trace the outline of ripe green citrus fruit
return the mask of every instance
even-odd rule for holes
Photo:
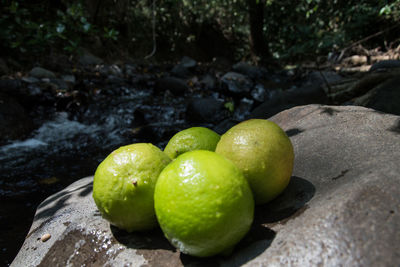
[[[214,152],[202,150],[197,150],[182,154],[166,167],[160,175],[156,185],[154,198],[156,215],[159,223],[167,239],[183,253],[200,257],[205,257],[227,252],[247,233],[253,221],[254,207],[254,202],[251,190],[241,171],[230,161]]]
[[[252,119],[240,123],[234,126],[222,135],[221,139],[217,145],[216,152],[224,156],[229,159],[239,167],[251,186],[256,204],[263,204],[268,202],[278,196],[286,187],[290,180],[293,168],[294,160],[294,153],[292,143],[286,134],[278,125],[271,121],[259,119]]]
[[[193,127],[181,131],[174,135],[170,140],[164,150],[165,153],[172,159],[186,152],[194,150],[205,150],[214,151],[218,142],[220,139],[220,135],[209,129],[204,127]]]
[[[98,167],[95,173],[93,185],[93,197],[96,204],[103,217],[119,228],[123,229],[130,232],[150,229],[157,225],[154,209],[154,188],[159,175],[165,166],[171,161],[167,155],[158,148],[151,144],[143,143],[139,143],[121,147],[110,154]]]

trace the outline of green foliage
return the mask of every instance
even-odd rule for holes
[[[103,37],[107,39],[111,39],[112,40],[117,41],[118,39],[119,32],[116,30],[112,28],[104,27],[104,32]]]
[[[31,54],[36,53],[40,54],[44,53],[50,49],[59,48],[71,53],[77,52],[81,45],[83,40],[89,36],[99,34],[99,30],[89,22],[89,17],[83,4],[83,1],[68,2],[65,10],[58,9],[54,10],[49,8],[51,0],[35,4],[30,1],[8,1],[2,0],[0,24],[0,37],[2,49],[11,53],[20,53],[24,54],[28,52]],[[112,28],[104,28],[104,38],[108,39],[117,40],[118,36],[118,32]]]
[[[307,57],[311,54],[317,54],[324,53],[335,48],[343,47],[351,42],[374,33],[378,31],[380,26],[386,25],[379,15],[379,11],[385,1],[376,0],[372,1],[363,0],[359,1],[351,0],[346,1],[342,0],[327,1],[317,0],[293,1],[272,1],[267,2],[266,10],[268,19],[265,23],[265,34],[269,36],[270,44],[270,48],[275,54],[275,56],[285,59],[290,58],[298,58]]]
[[[234,107],[235,109],[234,102],[230,101],[231,102],[226,102],[224,105],[225,108],[229,110],[229,112],[232,112],[230,113],[234,112]]]
[[[388,3],[381,8],[379,12],[380,15],[385,17],[387,19],[391,19],[397,21],[399,20],[400,16],[400,0],[396,0],[391,3]]]
[[[67,7],[66,11],[57,10],[57,17],[53,25],[50,25],[49,30],[53,35],[55,41],[61,41],[63,44],[63,49],[69,52],[75,52],[78,50],[83,37],[88,34],[91,34],[94,30],[92,25],[88,21],[87,14],[86,16],[85,11],[81,2],[76,2]]]
[[[75,53],[91,39],[96,37],[106,46],[118,44],[132,51],[151,51],[153,36],[153,8],[151,0],[96,1],[90,0],[43,0],[39,1],[19,0],[1,0],[0,33],[0,48],[7,54],[46,54],[50,50],[63,50],[69,53]],[[285,60],[308,59],[310,55],[325,54],[333,49],[337,49],[388,27],[398,22],[400,15],[400,0],[303,0],[299,1],[281,0],[253,0],[265,4],[265,11],[263,32],[268,43],[268,48],[275,57]],[[158,0],[155,7],[156,15],[156,30],[158,51],[165,54],[184,51],[183,53],[201,44],[203,38],[206,44],[216,37],[224,40],[233,48],[235,59],[247,58],[250,54],[248,1],[230,0]],[[214,35],[204,35],[214,31]],[[226,49],[218,47],[222,53]]]

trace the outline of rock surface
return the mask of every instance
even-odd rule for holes
[[[224,103],[216,99],[208,97],[210,98],[194,98],[190,100],[187,106],[186,113],[186,117],[188,121],[199,123],[209,122],[218,122],[227,117],[228,110],[224,108]]]
[[[253,84],[251,80],[244,75],[239,73],[233,72],[227,72],[221,79],[222,87],[228,91],[229,92],[235,95],[245,95],[245,94],[250,92],[253,87]]]
[[[148,233],[138,233],[128,234],[110,226],[100,215],[92,199],[92,176],[82,179],[48,198],[38,208],[26,241],[11,266],[177,266],[188,265],[195,266],[209,264],[221,266],[396,266],[400,261],[400,253],[397,248],[400,243],[400,165],[400,117],[381,113],[364,107],[307,105],[293,108],[282,112],[271,118],[285,130],[292,140],[296,156],[293,177],[288,187],[281,196],[269,204],[257,207],[254,225],[247,236],[238,244],[231,256],[200,259],[181,254],[168,244],[158,229]],[[45,243],[40,239],[47,234],[52,235]]]
[[[191,70],[196,67],[197,63],[194,59],[193,59],[189,57],[185,56],[181,59],[180,63],[174,66],[171,71],[172,74],[178,77],[185,78],[186,78],[191,75]]]
[[[83,65],[87,66],[88,65],[98,65],[103,63],[103,60],[100,58],[90,53],[89,51],[85,50],[84,50],[82,55],[79,57],[78,62]]]
[[[384,70],[392,68],[400,68],[400,60],[384,60],[377,62],[373,64],[369,70],[371,72],[379,70]]]
[[[264,77],[268,75],[268,74],[267,70],[263,69],[263,68],[251,65],[245,62],[239,62],[232,66],[232,69],[236,72],[246,75],[249,77],[253,79],[259,79]]]
[[[179,78],[173,77],[165,77],[161,78],[156,81],[155,88],[156,92],[163,92],[167,90],[168,90],[174,95],[183,95],[188,89],[188,87],[185,81],[185,80]]]

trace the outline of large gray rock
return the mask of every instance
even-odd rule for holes
[[[169,245],[158,229],[148,233],[127,234],[112,227],[100,216],[91,197],[92,177],[84,178],[45,200],[38,208],[32,227],[22,248],[11,266],[73,266],[77,265],[96,266],[200,266],[210,264],[224,266],[397,266],[400,261],[399,243],[400,239],[400,117],[381,113],[362,107],[348,106],[344,107],[332,106],[308,105],[284,111],[271,118],[285,130],[293,142],[296,157],[293,177],[288,187],[281,196],[269,204],[257,207],[254,224],[248,235],[239,243],[231,256],[202,259],[182,255]],[[46,242],[41,242],[40,237],[47,233],[52,237]]]
[[[222,87],[228,91],[229,92],[235,95],[245,95],[249,93],[253,87],[253,82],[248,78],[244,75],[239,73],[233,72],[228,72],[223,76],[221,77],[221,81]]]
[[[44,78],[56,78],[55,74],[53,72],[43,68],[39,67],[34,67],[29,73],[29,75],[35,78],[41,79]]]
[[[186,113],[186,118],[189,122],[202,123],[207,123],[218,122],[229,116],[228,111],[224,106],[224,103],[221,101],[210,97],[208,98],[194,98],[190,100],[187,106]]]
[[[178,77],[185,78],[189,77],[191,74],[191,70],[195,68],[197,64],[197,62],[193,59],[189,57],[185,56],[181,59],[180,63],[174,66],[171,71],[172,74]]]
[[[268,75],[268,71],[265,69],[264,68],[251,65],[245,62],[239,62],[232,66],[232,69],[236,72],[240,73],[249,77],[253,79],[259,79],[264,78]]]
[[[383,60],[378,62],[377,62],[372,65],[369,70],[370,72],[379,71],[383,71],[389,69],[396,68],[400,68],[400,60]]]
[[[79,57],[78,62],[83,65],[85,66],[92,65],[98,65],[103,64],[103,60],[100,58],[92,54],[88,51],[87,50],[83,50],[83,52],[81,56]]]
[[[159,79],[158,79],[155,84],[155,90],[157,93],[162,92],[169,90],[172,94],[177,96],[182,95],[189,90],[189,88],[185,80],[179,78],[173,77],[164,77]]]

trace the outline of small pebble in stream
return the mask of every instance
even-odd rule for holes
[[[51,238],[51,235],[47,233],[43,235],[42,235],[40,239],[42,242],[45,242]]]

